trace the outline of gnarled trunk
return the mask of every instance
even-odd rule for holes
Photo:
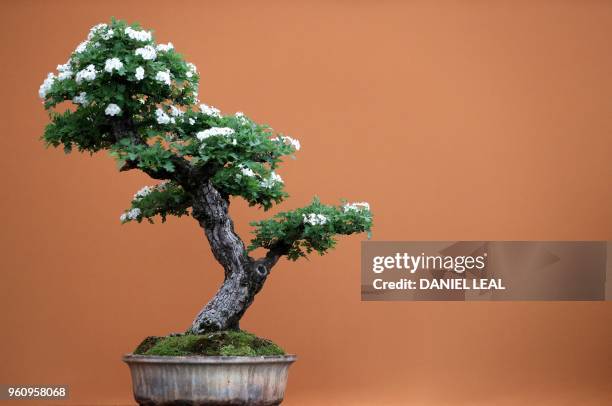
[[[277,261],[280,256],[271,254],[260,260],[254,260],[248,256],[243,242],[234,230],[233,223],[228,213],[229,200],[220,194],[209,181],[198,187],[194,194],[193,215],[204,229],[214,256],[223,267],[225,271],[225,278],[223,284],[213,298],[199,313],[193,322],[190,331],[199,334],[206,332],[239,328],[239,321],[247,309],[252,303],[256,294],[261,290],[271,268]]]
[[[212,331],[232,329],[238,329],[240,320],[247,309],[252,303],[256,294],[257,294],[265,282],[268,272],[265,267],[254,268],[251,264],[249,266],[233,272],[226,276],[224,281],[220,288],[210,302],[203,308],[194,320],[192,324],[191,331],[195,333],[200,333]]]

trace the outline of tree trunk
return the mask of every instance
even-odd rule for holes
[[[257,294],[263,285],[267,276],[267,270],[263,266],[259,270],[255,270],[250,266],[237,272],[233,272],[226,277],[222,285],[211,301],[203,308],[194,320],[192,324],[191,331],[198,334],[211,331],[239,329],[239,322],[247,309],[252,303],[256,294]]]
[[[190,331],[199,334],[206,332],[239,328],[239,321],[247,309],[252,303],[256,294],[261,290],[271,268],[275,264],[279,257],[271,254],[260,260],[254,260],[248,256],[243,242],[234,230],[233,223],[228,213],[229,203],[228,198],[221,195],[208,180],[195,191],[193,206],[193,215],[204,229],[214,256],[223,267],[225,271],[225,278],[223,284],[213,298],[199,313],[193,322]]]
[[[199,313],[190,327],[191,332],[198,333],[239,328],[239,321],[247,309],[252,303],[256,294],[261,290],[270,271],[282,254],[280,248],[269,251],[266,257],[255,260],[248,255],[243,242],[234,230],[233,222],[228,214],[229,198],[220,194],[209,179],[199,184],[194,184],[193,180],[209,176],[210,167],[204,166],[197,169],[191,168],[189,163],[185,158],[173,156],[172,161],[176,169],[171,173],[164,169],[152,170],[143,170],[154,179],[173,179],[193,195],[192,215],[204,229],[214,256],[224,269],[225,273],[224,282],[214,297]],[[129,137],[134,144],[147,145],[142,137],[138,136],[131,118],[112,121],[113,135],[117,141]],[[138,167],[138,161],[126,161],[121,170],[129,170]]]

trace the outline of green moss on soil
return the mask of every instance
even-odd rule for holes
[[[134,354],[165,356],[183,356],[194,355],[217,356],[265,356],[284,355],[285,353],[280,347],[271,341],[254,335],[245,331],[222,331],[199,335],[188,334],[176,336],[156,337],[148,337],[134,350]]]

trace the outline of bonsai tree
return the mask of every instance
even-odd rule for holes
[[[270,127],[256,123],[243,113],[225,116],[216,108],[198,102],[199,75],[195,65],[185,61],[171,44],[156,44],[151,32],[115,19],[110,24],[100,24],[93,27],[84,42],[79,44],[66,63],[57,66],[57,74],[49,73],[38,91],[51,118],[42,137],[47,146],[62,147],[66,153],[75,150],[92,153],[107,149],[117,163],[120,171],[140,170],[159,182],[136,191],[128,209],[119,217],[122,223],[149,221],[159,217],[163,223],[168,215],[193,217],[203,229],[215,258],[224,270],[224,282],[215,295],[196,316],[188,331],[197,334],[214,331],[239,329],[239,322],[281,257],[294,261],[314,251],[322,255],[336,244],[335,236],[370,231],[372,217],[367,203],[346,203],[336,206],[323,204],[316,198],[306,207],[278,214],[267,220],[252,223],[254,236],[247,247],[235,231],[229,208],[232,197],[241,197],[251,205],[267,210],[287,197],[282,178],[275,171],[285,156],[290,156],[300,149],[300,141],[273,132]],[[255,259],[249,252],[264,247],[266,254]]]

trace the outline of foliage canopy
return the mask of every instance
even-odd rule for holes
[[[239,196],[249,203],[267,210],[287,197],[282,179],[275,171],[285,156],[292,156],[300,147],[299,141],[275,132],[268,126],[257,123],[242,113],[225,116],[216,108],[200,103],[198,99],[199,74],[194,64],[185,61],[172,44],[157,44],[151,32],[137,25],[114,19],[108,24],[98,24],[91,29],[86,40],[79,44],[66,63],[57,67],[58,73],[49,73],[38,92],[51,116],[42,138],[48,146],[62,147],[67,153],[76,150],[92,153],[108,149],[121,170],[138,169],[163,182],[153,186],[146,186],[135,194],[130,206],[121,217],[122,222],[151,220],[157,215],[164,221],[168,215],[189,215],[195,198],[190,188],[200,182],[211,182],[224,197]],[[249,248],[287,246],[287,257],[294,260],[314,250],[322,254],[335,245],[335,234],[349,234],[371,230],[372,220],[368,204],[323,205],[316,198],[309,206],[277,215],[272,219],[255,223],[255,235]]]

